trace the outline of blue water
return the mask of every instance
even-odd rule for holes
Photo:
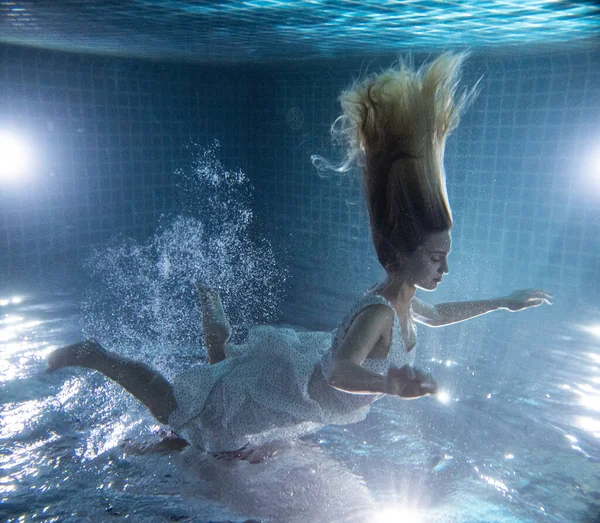
[[[242,521],[252,518],[274,521],[429,521],[440,522],[595,521],[600,513],[598,502],[600,459],[598,411],[600,407],[600,334],[583,326],[600,324],[600,315],[571,313],[581,321],[573,322],[552,309],[527,311],[519,315],[489,316],[452,328],[462,341],[461,348],[420,347],[418,361],[431,367],[449,398],[447,404],[431,398],[415,401],[381,400],[366,421],[352,426],[326,428],[303,441],[284,445],[263,463],[221,461],[192,450],[177,455],[143,451],[160,439],[160,427],[141,406],[95,372],[66,370],[46,376],[44,359],[52,349],[80,338],[81,321],[76,298],[67,295],[1,295],[0,368],[2,383],[0,436],[2,467],[0,515],[7,521],[120,521]],[[167,359],[192,358],[197,348],[172,347]],[[162,371],[171,374],[180,363],[163,364]],[[113,348],[127,353],[126,343]]]
[[[159,452],[156,447],[166,432],[139,403],[97,373],[69,368],[52,375],[45,374],[45,359],[53,349],[92,335],[110,349],[148,362],[169,378],[193,364],[204,364],[206,358],[200,343],[200,316],[194,295],[194,280],[200,278],[219,286],[239,340],[251,323],[275,321],[284,297],[281,291],[288,274],[264,237],[252,231],[251,189],[244,174],[225,170],[210,147],[199,152],[192,170],[182,180],[182,214],[168,218],[145,244],[124,237],[91,251],[85,263],[88,283],[68,293],[42,293],[41,283],[0,295],[1,458],[0,517],[7,521],[245,521],[250,519],[279,522],[555,522],[596,521],[600,514],[600,378],[600,311],[590,306],[576,306],[558,296],[556,305],[517,313],[499,312],[444,329],[419,329],[417,366],[431,368],[443,392],[438,397],[407,401],[387,397],[376,404],[366,421],[346,427],[328,427],[300,441],[275,444],[261,463],[220,459],[189,448],[182,453]]]

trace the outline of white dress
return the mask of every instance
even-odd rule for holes
[[[328,424],[350,424],[366,418],[370,406],[381,394],[351,394],[331,387],[326,380],[332,357],[356,315],[369,305],[382,304],[390,307],[394,312],[391,346],[386,359],[366,359],[363,364],[365,368],[380,374],[386,374],[389,367],[400,367],[414,364],[415,350],[406,351],[397,314],[392,304],[380,295],[367,293],[355,305],[339,327],[331,333],[315,332],[297,332],[291,329],[262,326],[251,329],[246,343],[231,346],[225,360],[213,365],[197,365],[181,373],[174,380],[174,391],[178,406],[169,419],[170,426],[194,445],[210,452],[233,451],[249,446],[259,446],[273,440],[296,438]]]

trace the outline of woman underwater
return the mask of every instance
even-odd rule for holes
[[[416,289],[434,291],[448,272],[447,258],[450,251],[452,219],[447,194],[443,162],[446,137],[457,127],[461,113],[474,96],[475,89],[456,95],[464,54],[446,53],[416,71],[403,63],[357,82],[341,96],[343,113],[333,126],[334,132],[348,143],[347,168],[356,160],[362,168],[373,242],[380,263],[386,272],[386,279],[367,292],[354,306],[334,334],[302,332],[271,327],[251,328],[247,342],[241,345],[228,344],[230,329],[217,292],[203,285],[198,286],[203,312],[204,334],[210,365],[197,365],[176,376],[173,384],[147,365],[109,352],[93,341],[85,341],[56,350],[48,359],[49,373],[70,365],[95,369],[115,381],[144,403],[159,422],[169,425],[192,444],[210,452],[224,452],[260,446],[270,441],[297,437],[329,424],[348,424],[364,419],[371,404],[385,394],[412,399],[435,393],[438,387],[431,376],[414,367],[416,339],[415,322],[437,327],[452,324],[500,309],[515,311],[551,302],[551,296],[541,290],[517,291],[505,298],[431,305],[415,297]]]

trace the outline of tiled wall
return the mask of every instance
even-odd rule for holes
[[[67,272],[78,264],[89,247],[120,233],[142,239],[154,233],[162,213],[178,211],[175,169],[189,162],[188,141],[203,143],[220,138],[225,167],[244,169],[254,183],[257,221],[291,272],[282,320],[314,327],[330,327],[341,317],[355,296],[382,276],[372,249],[358,174],[319,173],[309,160],[312,153],[336,160],[341,154],[331,147],[328,131],[339,110],[338,93],[361,72],[389,64],[393,57],[372,61],[334,61],[317,64],[301,62],[257,68],[208,69],[191,66],[96,58],[4,47],[0,49],[0,124],[12,124],[39,146],[41,166],[36,179],[25,185],[0,185],[0,284],[5,286],[18,279],[45,278],[51,265]],[[431,300],[460,299],[502,293],[518,287],[543,286],[566,299],[597,300],[600,295],[600,168],[587,158],[600,155],[600,57],[593,50],[539,55],[472,55],[463,76],[467,86],[483,75],[480,95],[449,142],[446,158],[450,196],[455,219],[451,274]]]
[[[247,151],[245,131],[249,117],[245,75],[219,69],[201,69],[179,65],[73,55],[4,46],[0,50],[0,129],[9,128],[26,139],[35,153],[37,165],[30,180],[10,182],[0,180],[0,283],[5,287],[29,281],[41,282],[52,273],[60,280],[76,271],[91,244],[100,244],[118,233],[143,240],[155,230],[161,215],[177,210],[176,169],[189,163],[188,145],[192,140],[202,144],[218,137],[224,153],[235,164],[245,164]]]

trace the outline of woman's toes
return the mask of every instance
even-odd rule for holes
[[[213,297],[217,293],[214,289],[207,285],[199,281],[196,284],[197,291],[202,299],[205,299]]]
[[[92,340],[87,340],[82,342],[77,343],[60,348],[51,353],[48,358],[48,366],[46,370],[47,373],[52,373],[64,367],[85,364],[94,354],[104,350],[98,343]]]
[[[49,356],[47,362],[48,365],[46,371],[47,373],[51,373],[56,371],[64,367],[69,365],[72,358],[71,353],[71,346],[67,346],[58,349],[52,352]]]

